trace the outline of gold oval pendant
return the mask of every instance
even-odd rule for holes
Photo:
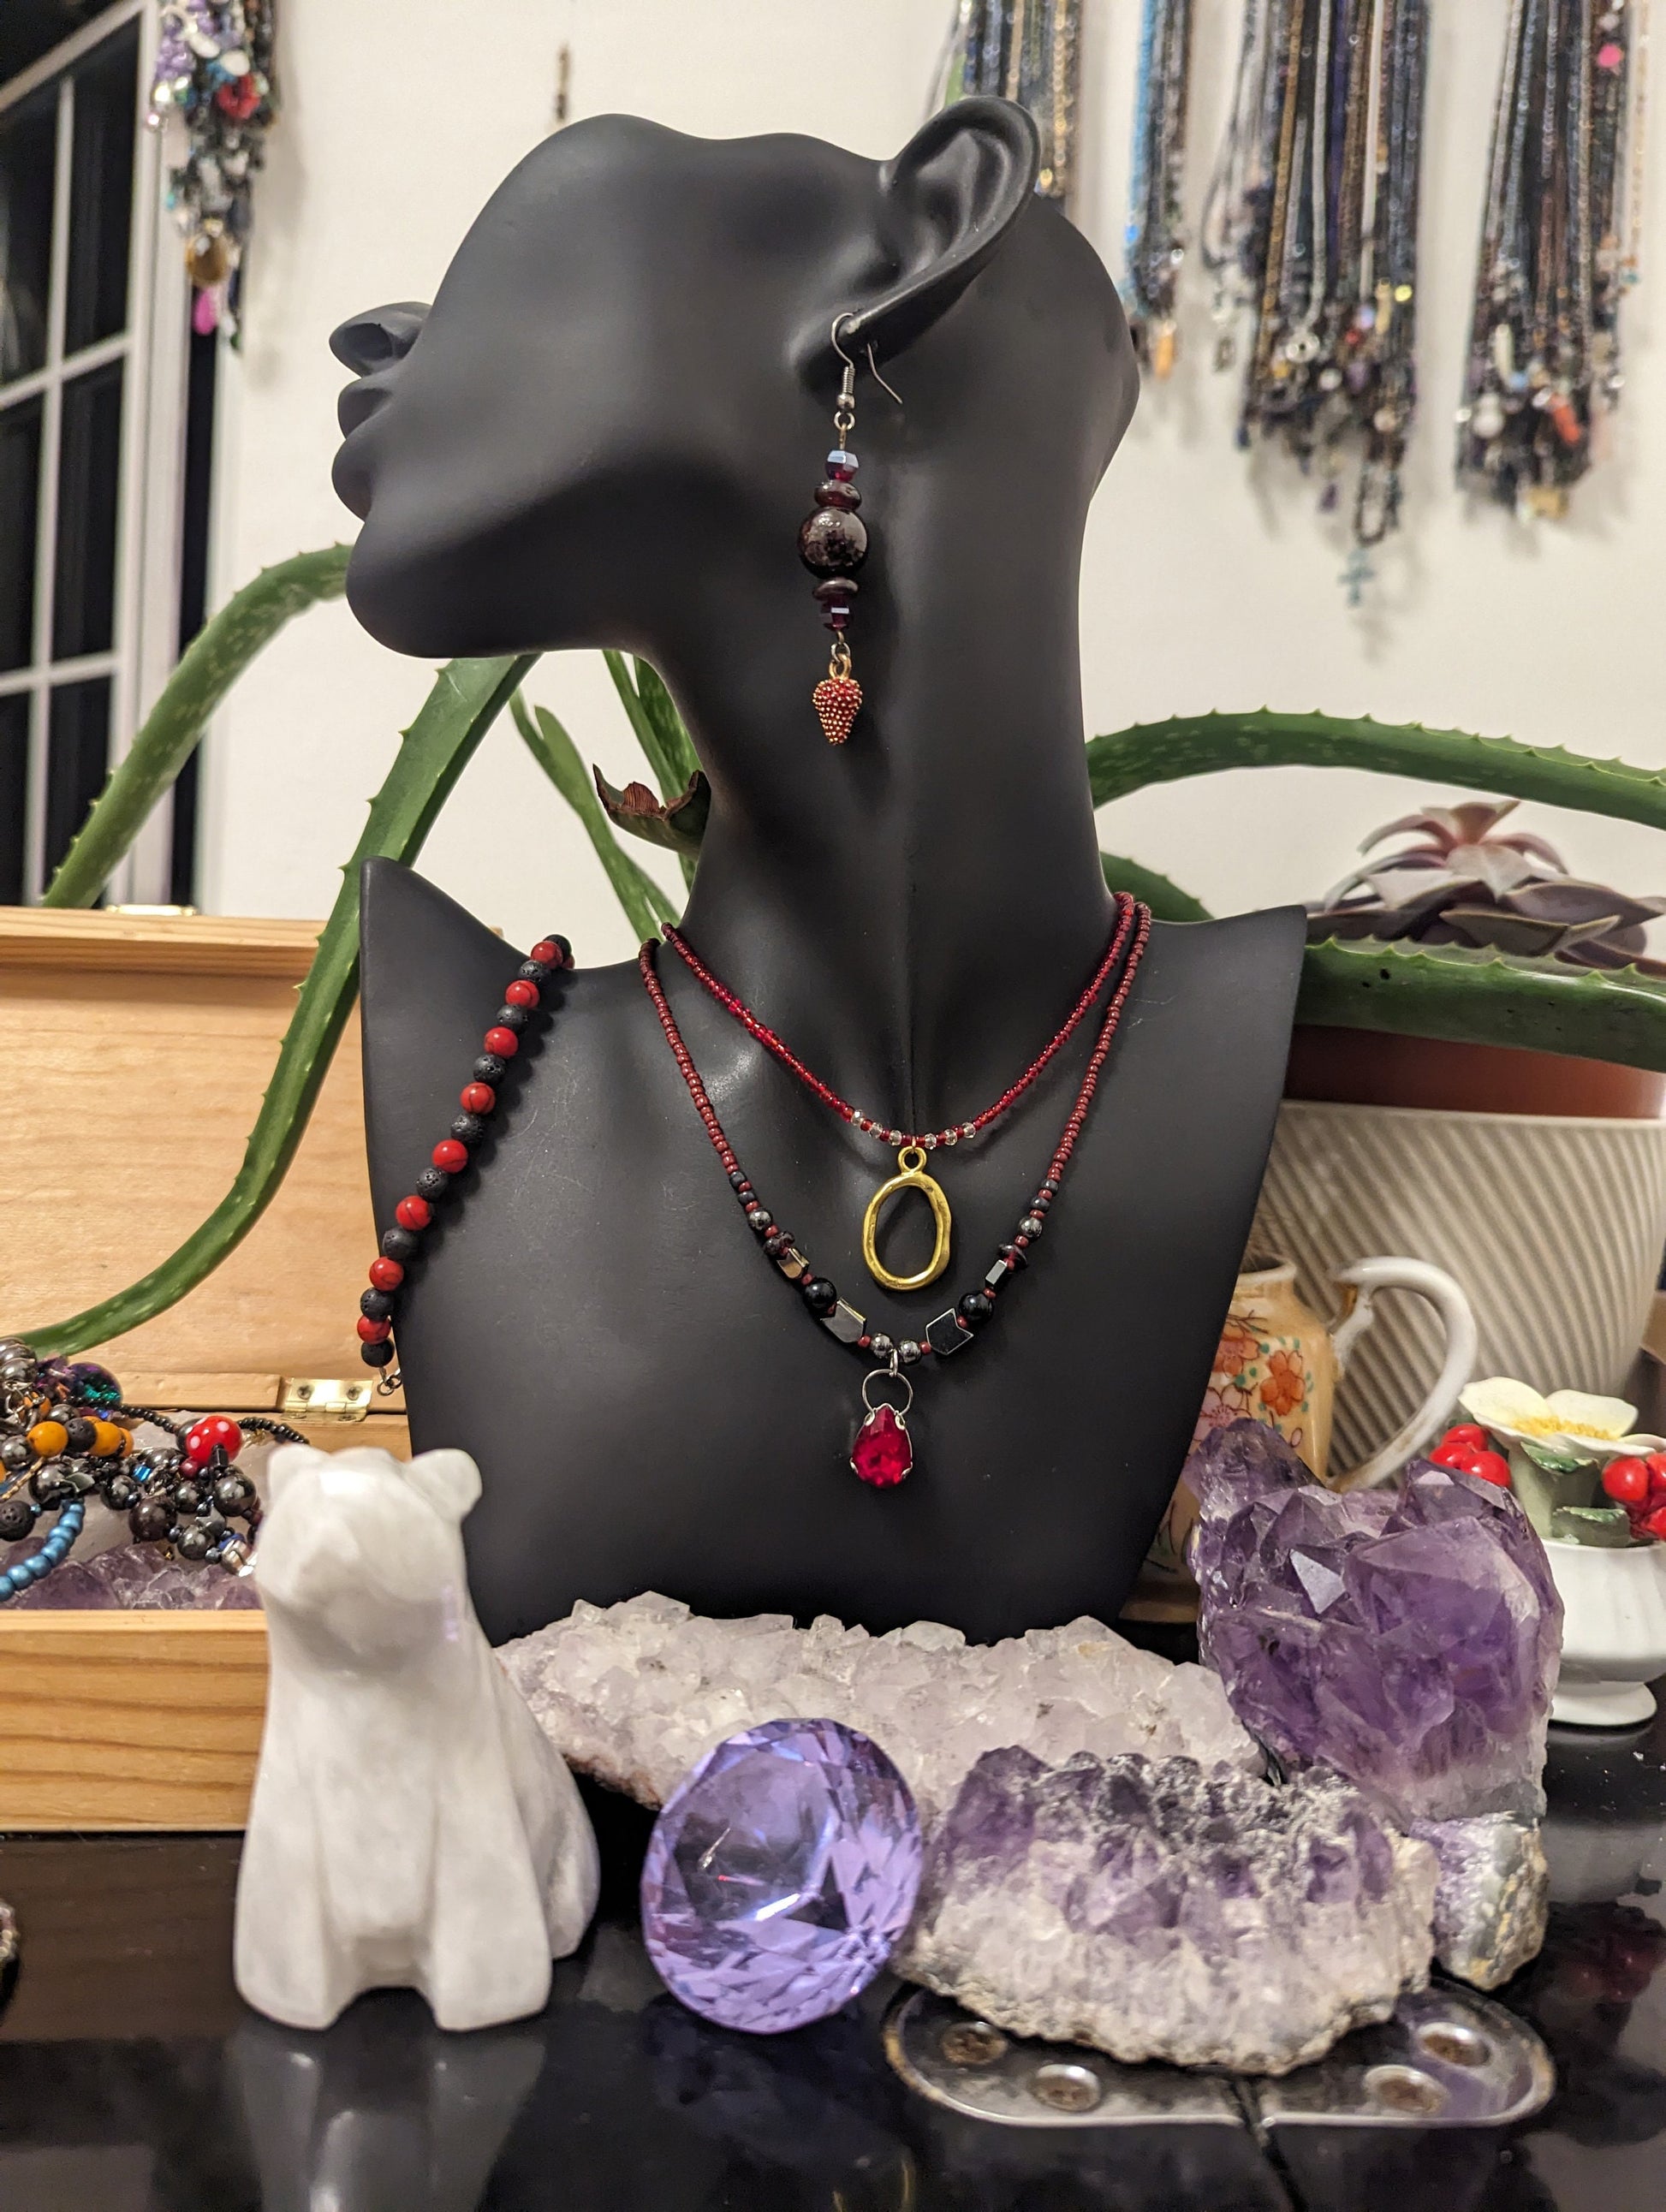
[[[952,1216],[947,1197],[939,1184],[923,1170],[926,1153],[919,1146],[903,1146],[897,1154],[898,1173],[881,1186],[870,1201],[864,1215],[862,1231],[863,1257],[872,1276],[885,1288],[897,1291],[909,1291],[927,1287],[945,1271],[951,1255]],[[881,1209],[891,1196],[909,1190],[920,1191],[930,1206],[934,1225],[934,1244],[929,1262],[921,1271],[909,1276],[899,1276],[888,1270],[878,1256],[876,1234]]]

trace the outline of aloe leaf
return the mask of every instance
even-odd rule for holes
[[[1427,947],[1402,940],[1332,939],[1306,948],[1297,1010],[1298,1021],[1561,1053],[1666,1073],[1666,982],[1631,968],[1604,971],[1462,946]]]
[[[1243,714],[1214,714],[1138,726],[1089,740],[1086,749],[1094,805],[1102,805],[1148,786],[1229,769],[1295,764],[1361,769],[1456,785],[1666,829],[1666,775],[1616,760],[1596,759],[1552,747],[1530,747],[1512,739],[1357,719],[1262,710]]]
[[[1106,884],[1114,892],[1126,892],[1147,905],[1157,920],[1181,922],[1208,921],[1213,917],[1202,904],[1165,877],[1129,859],[1102,852],[1100,856]]]
[[[15,1332],[40,1352],[72,1352],[122,1334],[167,1310],[201,1282],[246,1236],[275,1194],[293,1158],[357,992],[359,864],[374,855],[409,861],[419,852],[441,807],[491,723],[537,658],[456,660],[444,669],[403,740],[392,768],[376,795],[296,1004],[237,1176],[223,1200],[174,1253],[130,1287],[67,1320]]]
[[[116,766],[43,896],[42,904],[53,907],[89,907],[94,903],[160,799],[173,783],[213,714],[248,665],[291,618],[312,606],[342,595],[351,548],[337,545],[291,557],[268,568],[240,590],[210,619],[184,653],[123,760]]]
[[[653,722],[674,769],[678,788],[685,787],[700,771],[700,764],[686,726],[664,682],[652,665],[638,657],[634,661],[637,689],[643,708]]]
[[[662,799],[668,805],[686,789],[691,771],[684,773],[681,751],[662,732],[632,676],[623,653],[605,648],[603,656],[642,750],[659,786]],[[696,861],[686,854],[678,853],[679,862],[686,884],[693,881]],[[640,670],[646,664],[637,661],[635,665]]]
[[[569,732],[556,717],[544,707],[530,708],[523,694],[517,691],[510,703],[514,721],[529,750],[581,822],[638,941],[658,937],[660,921],[675,921],[677,913],[659,886],[619,844],[586,773],[582,760]]]

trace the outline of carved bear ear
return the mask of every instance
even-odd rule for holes
[[[470,1455],[459,1449],[436,1449],[420,1455],[410,1462],[405,1471],[409,1480],[441,1516],[459,1523],[478,1500],[482,1487],[478,1468]]]
[[[279,1445],[268,1455],[263,1473],[270,1504],[276,1505],[289,1486],[319,1456],[316,1448],[307,1443],[284,1443]]]

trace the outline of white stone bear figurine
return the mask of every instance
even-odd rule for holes
[[[239,1991],[255,2009],[295,2028],[325,2028],[363,1990],[406,1985],[423,1992],[441,2028],[468,2031],[536,2013],[550,1992],[552,1960],[576,1948],[595,1908],[599,1878],[595,1837],[569,1771],[502,1672],[477,1622],[467,1589],[459,1523],[480,1495],[476,1464],[461,1450],[434,1450],[404,1464],[378,1448],[331,1453],[290,1444],[271,1455],[269,1503],[253,1564],[269,1625],[270,1676],[265,1727],[237,1891],[234,1969]]]

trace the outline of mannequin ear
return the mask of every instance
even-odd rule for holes
[[[944,315],[999,248],[1033,195],[1041,158],[1037,125],[1028,112],[1013,102],[989,97],[970,97],[953,103],[930,118],[879,174],[879,240],[890,269],[897,272],[874,299],[854,302],[840,335],[849,349],[852,337],[883,359],[896,353]]]
[[[423,1453],[410,1462],[404,1471],[412,1486],[419,1491],[441,1516],[459,1523],[472,1508],[481,1494],[481,1477],[474,1460],[460,1449],[441,1449]]]

